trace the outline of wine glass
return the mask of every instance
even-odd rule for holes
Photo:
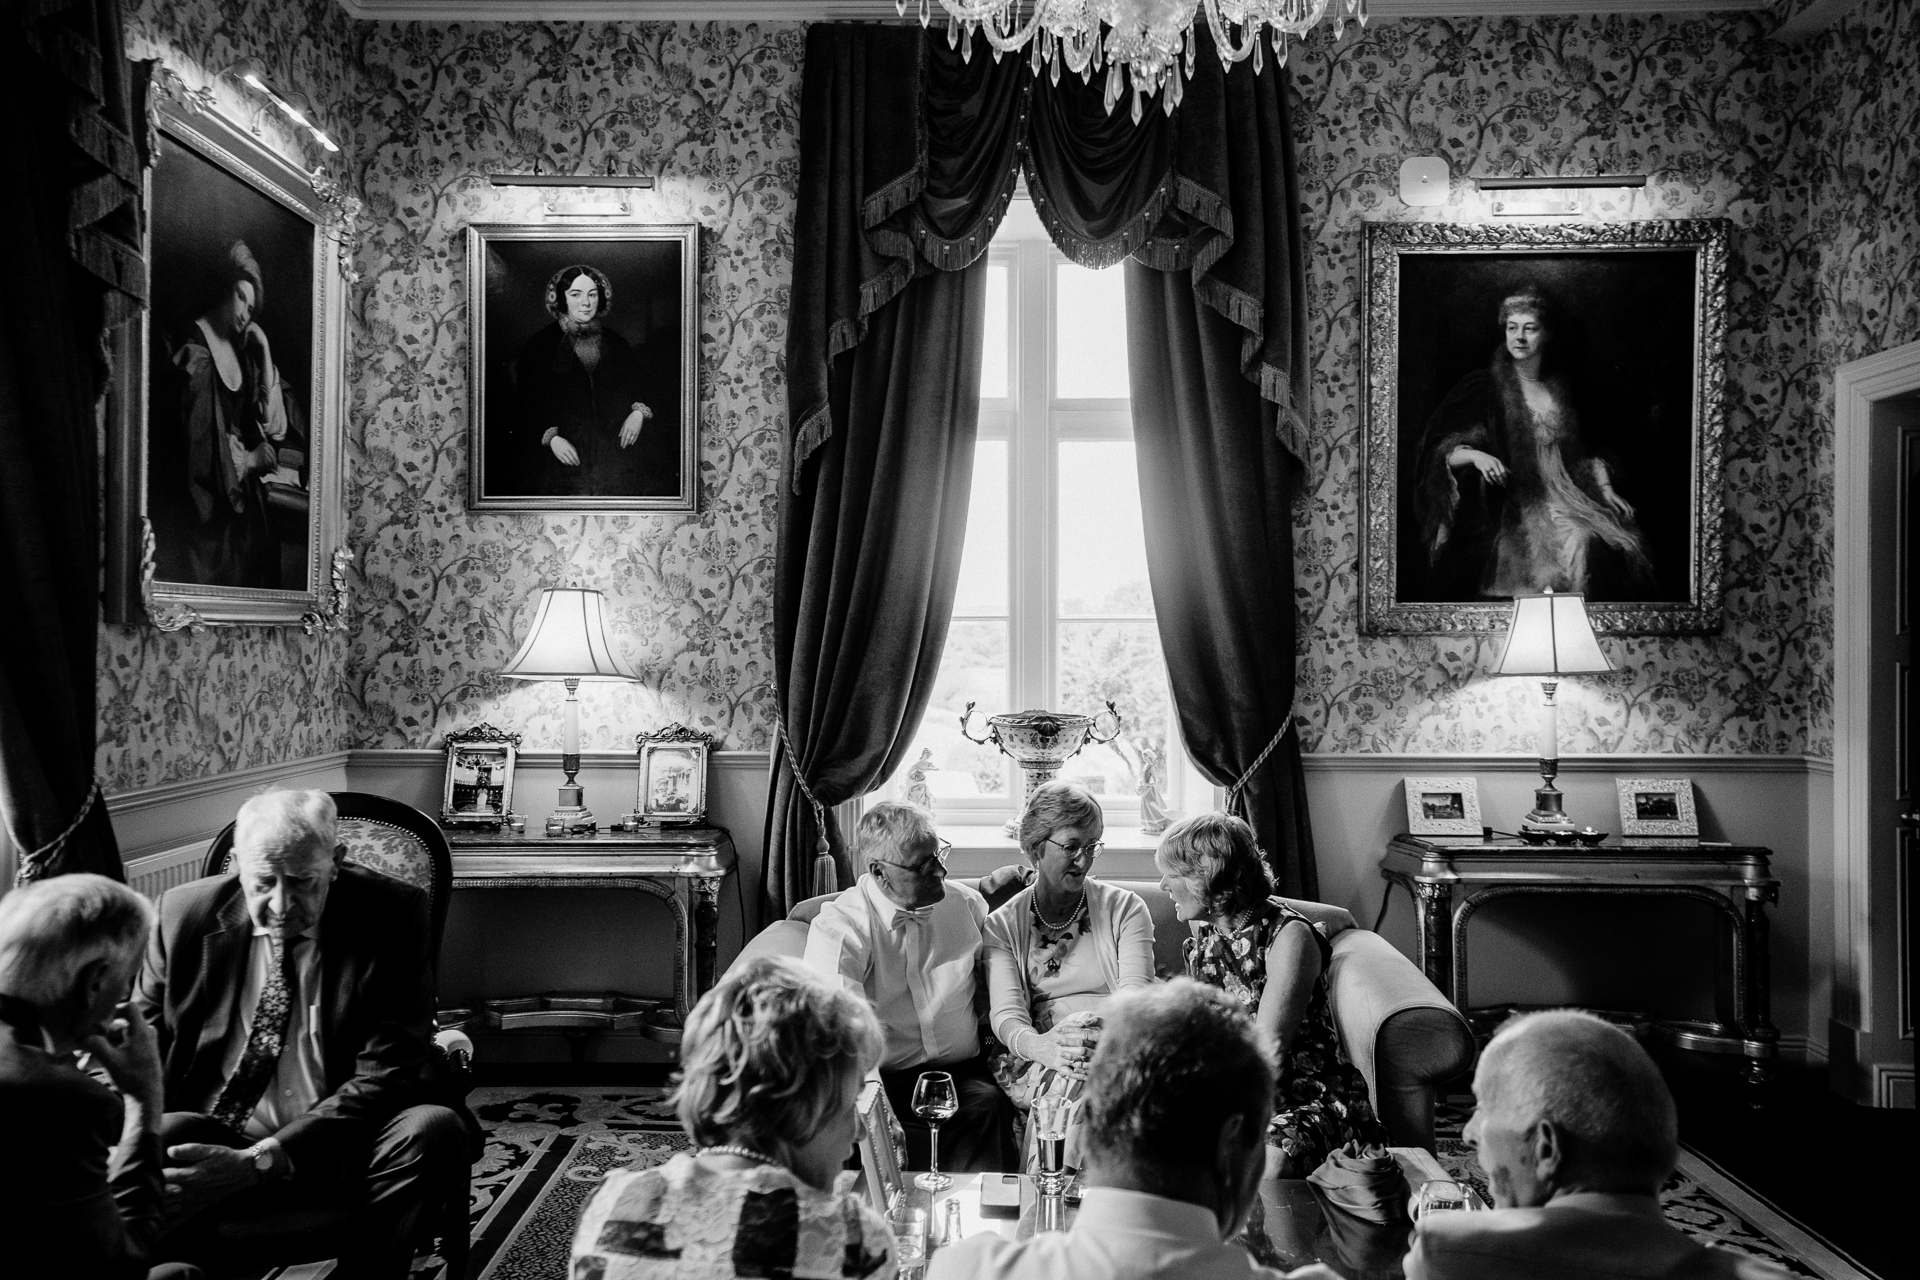
[[[954,1116],[958,1109],[958,1095],[952,1076],[947,1072],[929,1071],[921,1074],[917,1079],[912,1098],[912,1107],[915,1113],[927,1121],[931,1131],[930,1170],[915,1177],[915,1186],[928,1191],[939,1191],[952,1187],[952,1179],[938,1171],[938,1132],[940,1123]]]

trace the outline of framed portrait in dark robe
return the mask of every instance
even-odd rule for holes
[[[345,554],[341,544],[345,322],[345,212],[326,181],[188,95],[173,95],[154,106],[156,151],[145,182],[150,310],[118,331],[109,412],[106,609],[109,620],[161,627],[279,624],[334,628],[343,622]]]
[[[468,230],[470,349],[469,406],[469,509],[479,510],[694,511],[697,507],[698,226],[691,224],[608,225],[474,224]]]
[[[1720,219],[1644,223],[1508,224],[1371,223],[1365,228],[1362,386],[1361,607],[1363,634],[1498,632],[1508,624],[1513,596],[1549,590],[1582,593],[1597,630],[1631,635],[1711,631],[1721,627],[1723,390],[1728,230]]]

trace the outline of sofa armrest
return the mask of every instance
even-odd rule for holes
[[[1350,911],[1338,906],[1306,900],[1300,900],[1282,897],[1280,901],[1294,911],[1303,916],[1325,937],[1330,941],[1341,934],[1358,926]]]
[[[1473,1062],[1473,1040],[1466,1020],[1412,962],[1377,933],[1356,928],[1341,932],[1332,942],[1333,957],[1328,977],[1330,1005],[1345,1049],[1364,1077],[1378,1109],[1383,1076],[1390,1085],[1428,1085],[1459,1073]],[[1396,1016],[1414,1010],[1424,1011],[1422,1017],[1401,1019]]]
[[[767,956],[783,956],[799,960],[804,959],[809,928],[809,924],[790,919],[773,922],[749,940],[726,968],[724,976],[729,976],[752,960]]]

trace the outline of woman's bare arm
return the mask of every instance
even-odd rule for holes
[[[1262,1032],[1272,1037],[1272,1042],[1280,1052],[1286,1053],[1304,1016],[1322,969],[1321,955],[1311,935],[1311,927],[1302,920],[1292,920],[1281,928],[1268,950],[1266,963],[1267,979],[1256,1013],[1256,1022]]]

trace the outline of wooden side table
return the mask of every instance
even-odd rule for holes
[[[640,891],[665,901],[673,913],[676,937],[673,1005],[677,1023],[682,1024],[696,1000],[714,984],[717,952],[718,897],[724,881],[735,870],[736,855],[729,833],[723,828],[702,825],[564,837],[453,829],[445,831],[451,847],[454,889],[547,888],[602,888]],[[642,1034],[677,1044],[678,1031],[645,1027]]]
[[[1778,902],[1779,882],[1770,875],[1770,851],[1765,848],[1681,842],[1627,843],[1614,838],[1594,847],[1531,846],[1514,840],[1460,840],[1402,835],[1391,842],[1380,864],[1383,879],[1406,888],[1414,901],[1420,963],[1426,975],[1464,1013],[1468,1012],[1467,926],[1480,907],[1499,898],[1520,895],[1594,894],[1675,897],[1707,904],[1731,923],[1733,1024],[1677,1020],[1649,1020],[1653,1031],[1680,1048],[1743,1055],[1747,1080],[1763,1084],[1777,1055],[1778,1034],[1770,1020],[1769,926],[1764,904]]]

